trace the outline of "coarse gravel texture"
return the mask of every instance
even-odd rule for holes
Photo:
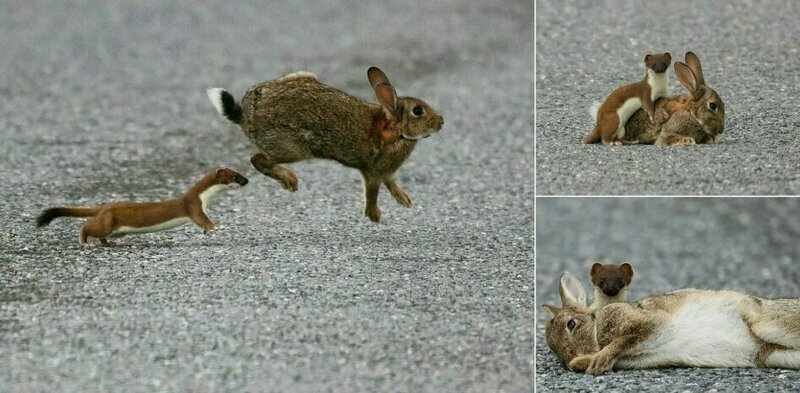
[[[533,382],[533,2],[521,1],[353,2],[259,4],[255,2],[73,1],[24,0],[0,4],[0,179],[0,382],[0,391],[86,392],[93,391],[369,391],[531,391]],[[292,164],[300,179],[300,191],[291,194],[250,167],[249,156],[255,151],[241,132],[218,117],[203,90],[222,86],[240,97],[250,85],[302,68],[315,72],[322,81],[374,101],[365,74],[370,64],[382,66],[401,95],[419,96],[433,105],[447,119],[441,134],[423,141],[398,173],[398,180],[415,200],[412,209],[401,208],[384,189],[379,197],[384,219],[378,226],[363,217],[362,184],[358,172],[326,160]],[[44,208],[57,205],[88,205],[121,200],[157,200],[178,195],[218,165],[234,168],[252,180],[245,188],[221,195],[208,215],[225,229],[205,237],[193,224],[158,234],[123,237],[114,248],[78,248],[79,219],[58,219],[42,230],[34,230],[33,219]]]
[[[567,270],[579,278],[590,293],[589,269],[592,262],[617,263],[629,261],[635,270],[629,300],[634,301],[648,296],[686,287],[737,290],[765,297],[800,297],[800,248],[796,245],[800,234],[800,223],[795,219],[800,213],[800,199],[787,198],[538,198],[537,203],[537,277],[536,281],[537,311],[544,304],[561,305],[557,286],[560,275]],[[545,311],[537,312],[537,351],[536,358],[537,392],[666,392],[800,392],[800,371],[772,369],[702,369],[680,368],[610,372],[594,376],[569,371],[547,346],[544,337]]]
[[[800,51],[796,42],[800,32],[800,2],[792,0],[714,0],[698,2],[685,0],[663,2],[602,0],[552,1],[537,0],[536,86],[537,192],[542,195],[792,195],[800,193],[800,140],[797,135],[800,124]],[[701,59],[706,82],[718,92],[726,106],[725,130],[716,145],[679,146],[671,147],[636,145],[609,148],[601,145],[582,145],[581,140],[595,124],[588,110],[592,103],[604,100],[615,88],[642,78],[644,74],[643,58],[646,53],[670,51],[674,61],[682,61],[687,50],[695,51]],[[670,67],[670,85],[674,95],[686,92]]]

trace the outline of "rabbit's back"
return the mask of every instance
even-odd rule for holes
[[[260,148],[267,151],[277,145],[289,144],[306,149],[313,157],[334,159],[348,166],[355,167],[365,166],[374,153],[371,148],[372,143],[370,139],[374,113],[379,112],[379,106],[359,99],[330,86],[320,83],[312,74],[295,76],[289,76],[261,83],[250,88],[246,93],[242,101],[242,128],[246,135]]]

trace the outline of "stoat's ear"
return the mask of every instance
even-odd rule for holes
[[[630,280],[633,276],[634,273],[632,267],[629,263],[622,263],[620,267],[620,271]]]
[[[599,274],[602,269],[603,269],[603,265],[601,263],[597,262],[596,262],[592,264],[590,271],[590,275],[593,279],[597,274]]]
[[[221,179],[225,176],[226,172],[226,169],[224,168],[218,168],[216,172],[216,177],[217,179]]]

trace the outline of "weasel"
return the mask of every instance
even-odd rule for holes
[[[593,300],[590,309],[594,310],[599,309],[611,303],[626,302],[628,295],[628,289],[633,276],[633,271],[632,267],[629,263],[615,264],[608,264],[594,263],[591,268],[590,273],[590,277],[593,284]]]
[[[616,89],[610,94],[599,108],[596,114],[596,123],[593,129],[583,140],[584,144],[596,143],[599,139],[605,145],[615,145],[620,144],[625,135],[625,125],[627,121],[635,112],[641,108],[645,110],[653,122],[655,112],[654,101],[661,97],[666,97],[670,95],[667,70],[671,62],[671,54],[667,52],[662,54],[647,54],[644,59],[646,74],[642,80]]]
[[[191,221],[203,228],[205,233],[219,228],[205,214],[210,202],[221,192],[231,188],[245,186],[249,180],[231,169],[221,168],[207,174],[181,197],[159,202],[147,202],[141,203],[125,202],[106,204],[91,208],[77,207],[58,207],[46,209],[36,220],[37,228],[47,225],[54,219],[60,217],[93,217],[82,226],[79,236],[79,244],[84,247],[88,246],[88,236],[98,238],[103,246],[111,245],[107,238],[121,237],[128,234],[147,233],[171,229]]]

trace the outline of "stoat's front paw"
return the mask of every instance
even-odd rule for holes
[[[204,228],[204,234],[208,235],[210,233],[214,231],[218,231],[224,229],[224,227],[215,225],[210,227]]]

